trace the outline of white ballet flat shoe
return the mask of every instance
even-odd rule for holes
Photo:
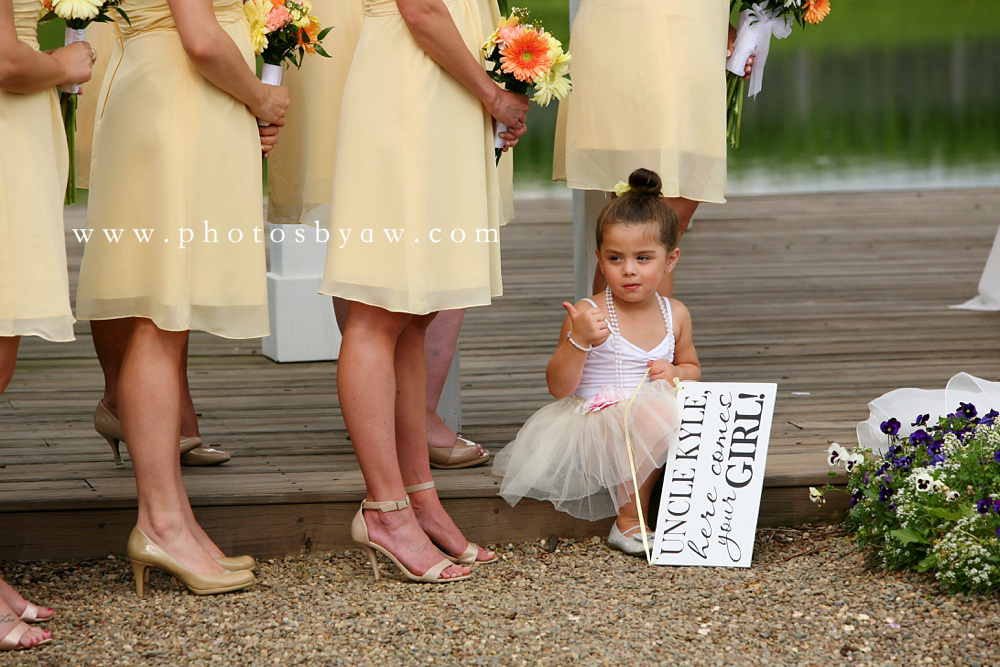
[[[628,555],[639,556],[645,556],[645,552],[642,541],[641,532],[638,525],[627,531],[631,535],[625,536],[618,528],[615,522],[608,537],[608,542],[611,546]],[[651,541],[653,535],[647,530],[647,539]]]

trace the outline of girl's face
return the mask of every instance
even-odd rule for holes
[[[615,296],[624,301],[639,302],[655,294],[658,286],[665,274],[671,271],[679,256],[678,247],[669,252],[660,240],[657,226],[651,223],[638,225],[612,224],[605,229],[601,247],[597,249],[598,265]]]

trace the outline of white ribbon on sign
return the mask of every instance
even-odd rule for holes
[[[752,98],[761,91],[764,68],[769,49],[771,35],[778,39],[785,39],[791,32],[792,27],[788,16],[779,16],[777,10],[754,3],[751,8],[740,13],[737,28],[737,33],[732,52],[726,63],[726,70],[743,77],[747,59],[751,56],[755,56],[747,93]]]

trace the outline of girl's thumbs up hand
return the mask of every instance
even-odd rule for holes
[[[587,305],[589,307],[579,310],[567,301],[561,304],[566,310],[572,323],[570,333],[574,341],[585,346],[599,345],[608,337],[608,328],[606,320],[600,309]]]

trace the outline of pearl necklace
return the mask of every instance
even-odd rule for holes
[[[610,286],[607,286],[605,292],[608,321],[608,327],[612,337],[613,346],[615,351],[615,366],[616,386],[619,391],[624,392],[624,381],[622,351],[623,338],[620,332],[613,296]],[[663,321],[666,328],[667,335],[672,337],[672,329],[669,317],[663,298],[657,294],[656,298]]]

